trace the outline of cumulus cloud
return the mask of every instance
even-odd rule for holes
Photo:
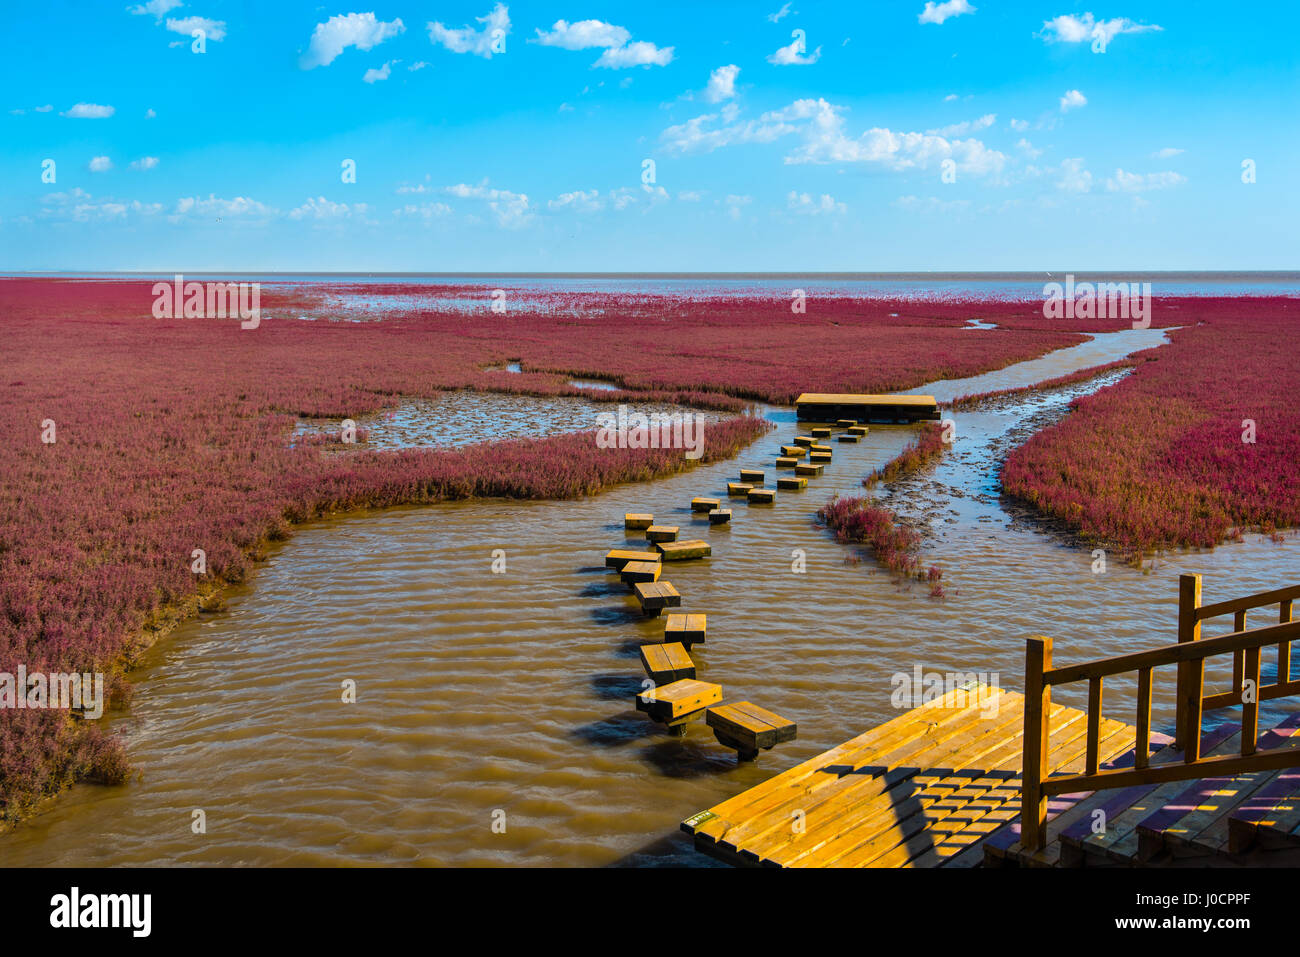
[[[1175,172],[1169,171],[1145,174],[1129,173],[1118,167],[1113,176],[1106,180],[1106,190],[1113,192],[1124,192],[1135,193],[1168,188],[1180,185],[1186,181],[1185,177]]]
[[[573,23],[561,19],[555,22],[549,31],[536,30],[537,37],[530,42],[573,51],[592,48],[605,48],[622,46],[631,39],[631,34],[626,28],[595,19],[580,21]]]
[[[1089,192],[1092,184],[1092,174],[1086,169],[1084,160],[1080,158],[1071,158],[1063,161],[1060,166],[1060,178],[1057,183],[1059,189],[1069,192]]]
[[[837,201],[828,194],[823,194],[819,197],[815,197],[807,193],[799,193],[792,190],[787,197],[787,206],[789,210],[799,214],[809,215],[830,214],[842,214],[848,209],[845,204]]]
[[[475,19],[484,26],[479,31],[468,25],[458,29],[448,28],[440,22],[427,23],[427,29],[432,42],[443,46],[452,52],[460,54],[468,53],[489,59],[500,49],[499,42],[510,33],[511,24],[507,6],[499,1],[487,15]]]
[[[463,199],[477,200],[485,203],[500,226],[512,228],[524,225],[533,218],[529,198],[524,194],[489,187],[485,184],[471,185],[461,183],[443,189],[444,194]]]
[[[381,68],[371,68],[367,70],[363,76],[363,82],[370,84],[388,79],[391,73],[391,66],[393,61],[384,63]]]
[[[195,30],[202,30],[207,40],[218,42],[224,39],[226,34],[226,22],[215,20],[200,16],[191,16],[183,18],[168,18],[165,26],[168,31],[187,36],[191,36]]]
[[[537,36],[529,42],[572,51],[599,48],[604,50],[593,66],[601,68],[618,69],[636,67],[665,66],[674,58],[674,47],[661,48],[647,41],[632,41],[630,31],[623,27],[599,20],[591,19],[571,23],[565,20],[557,20],[549,30],[536,29]]]
[[[68,110],[61,113],[62,116],[73,118],[107,118],[113,116],[115,112],[115,107],[88,103],[77,103]]]
[[[820,45],[810,54],[806,54],[806,44],[802,36],[796,36],[789,45],[779,48],[766,58],[768,62],[775,65],[809,65],[815,63],[820,58],[821,49]]]
[[[449,205],[439,202],[433,202],[424,204],[408,204],[393,211],[393,215],[401,218],[416,219],[426,221],[451,215],[453,211]]]
[[[1101,51],[1118,35],[1162,30],[1161,26],[1140,24],[1123,17],[1097,21],[1089,11],[1081,16],[1063,15],[1044,22],[1043,30],[1038,34],[1048,42],[1079,43],[1092,40],[1094,49]]]
[[[182,0],[149,0],[147,2],[128,7],[128,12],[135,15],[151,15],[160,20],[169,11],[183,5]]]
[[[774,13],[767,15],[767,20],[773,23],[777,23],[791,12],[792,3],[786,2],[779,10]]]
[[[548,208],[554,211],[572,211],[584,213],[596,212],[604,207],[598,190],[583,191],[579,190],[560,195],[547,203]]]
[[[996,121],[996,114],[987,114],[975,120],[956,123],[934,130],[927,131],[929,135],[935,135],[948,137],[959,136],[985,129],[993,125]]]
[[[387,22],[377,20],[374,13],[350,13],[346,15],[335,15],[325,22],[316,25],[306,51],[300,59],[301,69],[308,70],[329,64],[348,47],[353,46],[365,51],[403,32],[406,28],[400,18]]]
[[[157,215],[164,207],[157,203],[148,204],[137,201],[123,202],[110,199],[97,200],[89,193],[78,186],[69,191],[49,194],[42,198],[41,217],[80,222],[110,222],[124,220],[131,214],[142,216]]]
[[[89,171],[94,172],[103,172],[112,169],[113,165],[109,156],[96,156],[91,159],[88,164]]]
[[[159,158],[151,156],[145,156],[130,163],[130,168],[137,170],[145,171],[153,169],[159,164]]]
[[[293,220],[313,220],[317,221],[342,219],[355,215],[364,215],[368,209],[367,204],[361,203],[350,205],[346,203],[338,203],[321,196],[319,197],[309,197],[306,202],[288,213],[289,218]]]
[[[973,14],[977,10],[966,0],[949,0],[939,3],[927,2],[923,10],[918,17],[918,21],[923,24],[927,23],[940,24],[944,23],[947,19],[964,14]]]
[[[756,119],[741,120],[734,109],[701,116],[664,130],[660,137],[666,148],[679,152],[707,152],[726,146],[747,143],[769,143],[788,136],[798,137],[799,142],[784,159],[786,164],[831,163],[875,165],[897,171],[926,168],[951,158],[964,173],[980,176],[1000,173],[1007,157],[974,138],[952,139],[932,133],[902,132],[876,127],[855,136],[846,133],[842,109],[822,99],[801,99],[784,108],[766,112]]]
[[[731,64],[716,68],[711,74],[704,95],[705,99],[710,102],[717,103],[735,96],[735,82],[740,70],[738,66]]]
[[[187,218],[212,220],[230,218],[253,220],[270,218],[276,214],[277,210],[251,198],[237,196],[231,199],[219,198],[210,193],[208,198],[197,197],[184,197],[178,200],[173,212],[168,218],[175,223]]]
[[[1084,95],[1077,89],[1067,90],[1060,98],[1059,103],[1060,112],[1064,113],[1076,108],[1080,108],[1086,105],[1088,101]]]

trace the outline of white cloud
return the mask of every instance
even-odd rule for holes
[[[444,188],[443,193],[462,199],[471,199],[485,202],[499,224],[504,227],[517,227],[523,225],[533,218],[529,200],[526,195],[489,187],[484,184],[472,186],[463,183]]]
[[[1185,149],[1168,147],[1157,151],[1151,154],[1152,158],[1168,159],[1181,154],[1185,152]]]
[[[595,62],[594,67],[621,69],[639,66],[665,66],[673,60],[675,47],[659,48],[647,41],[635,41],[624,46],[607,48]]]
[[[451,207],[444,203],[437,202],[418,205],[408,204],[398,209],[393,210],[394,216],[417,219],[421,219],[427,222],[432,219],[445,217],[451,215],[453,211]]]
[[[367,204],[361,203],[350,205],[346,203],[337,203],[322,197],[309,197],[304,204],[292,210],[287,214],[291,220],[332,220],[344,218],[354,215],[364,215],[368,209]]]
[[[968,0],[948,0],[940,3],[927,2],[922,12],[918,17],[918,21],[923,24],[927,23],[940,24],[944,23],[947,19],[964,14],[973,14],[977,8],[971,6]]]
[[[948,137],[965,135],[971,132],[975,132],[992,126],[996,121],[996,114],[987,114],[977,119],[949,125],[936,130],[927,131],[929,135],[935,135]]]
[[[391,73],[391,66],[393,61],[385,62],[381,68],[371,68],[367,70],[363,76],[363,82],[370,84],[388,79]]]
[[[441,22],[427,23],[427,29],[432,42],[458,54],[469,53],[489,59],[498,51],[494,47],[510,33],[511,24],[507,6],[498,2],[488,14],[475,20],[485,25],[479,31],[468,25],[459,29],[446,28]]]
[[[115,112],[115,107],[85,103],[77,103],[68,110],[61,113],[60,115],[71,118],[107,118],[113,116]]]
[[[806,49],[805,40],[801,37],[796,37],[789,45],[780,48],[766,58],[768,62],[775,65],[807,65],[815,63],[820,58],[821,46],[817,47],[812,54],[805,55]]]
[[[779,10],[774,13],[767,15],[767,20],[773,23],[777,23],[791,12],[791,2],[786,2]]]
[[[598,190],[583,191],[579,190],[562,194],[555,199],[549,201],[547,205],[549,209],[557,211],[568,210],[583,213],[597,212],[604,207]]]
[[[735,82],[740,70],[738,66],[731,64],[716,68],[711,74],[704,95],[705,99],[714,103],[731,98],[735,96]]]
[[[676,198],[681,202],[700,202],[703,196],[702,192],[698,191],[679,191]]]
[[[1117,168],[1114,175],[1106,180],[1106,190],[1113,192],[1127,192],[1134,193],[1173,187],[1186,182],[1186,178],[1180,174],[1170,171],[1147,174],[1129,173]]]
[[[950,102],[957,101],[959,98],[957,94],[953,93],[945,96],[944,99],[945,102]]]
[[[130,163],[130,168],[137,170],[145,171],[153,169],[159,165],[159,158],[151,156],[146,156]]]
[[[157,114],[151,107],[146,111],[145,118],[149,119],[156,118]]]
[[[207,199],[199,197],[184,197],[178,200],[173,212],[168,218],[175,223],[186,218],[218,219],[235,218],[266,219],[276,214],[277,210],[251,198],[237,196],[232,199],[219,198],[210,193]]]
[[[828,194],[823,194],[819,197],[814,197],[807,193],[798,193],[792,190],[787,197],[787,208],[795,213],[810,215],[829,214],[842,214],[848,209],[845,204],[837,201]]]
[[[1009,122],[1009,126],[1013,131],[1020,132],[1028,130],[1030,123],[1027,121],[1013,118]]]
[[[1091,40],[1095,50],[1102,51],[1117,35],[1162,30],[1159,25],[1143,25],[1122,17],[1109,20],[1096,20],[1090,11],[1081,16],[1061,15],[1045,22],[1040,35],[1048,42],[1079,43]]]
[[[1069,192],[1087,192],[1091,189],[1092,181],[1092,175],[1086,168],[1083,158],[1071,158],[1063,161],[1060,166],[1061,179],[1056,183],[1060,189]]]
[[[96,156],[89,161],[88,168],[90,172],[102,172],[107,171],[113,168],[113,164],[108,156]]]
[[[1032,143],[1023,137],[1017,142],[1016,146],[1019,150],[1031,159],[1035,159],[1041,155],[1042,151],[1034,147]]]
[[[191,16],[177,19],[168,18],[165,26],[168,31],[190,37],[195,30],[203,30],[206,39],[218,42],[224,39],[226,34],[226,22],[215,20],[200,16]]]
[[[975,139],[952,139],[931,133],[897,132],[882,128],[872,128],[853,138],[844,132],[843,108],[832,105],[824,99],[802,99],[785,108],[764,113],[756,120],[740,121],[735,107],[718,114],[707,114],[668,128],[660,136],[667,149],[680,152],[709,151],[734,144],[771,142],[789,135],[798,135],[802,141],[783,159],[787,165],[837,163],[878,165],[896,171],[927,168],[951,158],[964,173],[980,176],[1000,173],[1008,157]]]
[[[407,70],[412,72],[419,71],[430,65],[424,61],[418,61],[408,66]]]
[[[752,196],[731,194],[726,196],[724,202],[728,210],[728,215],[733,219],[738,221],[741,217],[743,208],[752,203]]]
[[[306,51],[300,59],[300,67],[305,70],[328,65],[348,47],[353,46],[365,51],[403,32],[406,28],[400,18],[387,22],[377,20],[374,13],[350,13],[346,15],[334,15],[327,21],[316,25]]]
[[[166,13],[175,8],[183,5],[183,0],[147,0],[149,1],[128,8],[128,12],[135,15],[151,15],[160,20]]]
[[[1060,111],[1064,113],[1070,110],[1085,106],[1088,102],[1085,96],[1077,89],[1069,90],[1060,97],[1059,104]]]
[[[545,46],[551,46],[572,51],[593,48],[606,48],[623,46],[631,39],[631,34],[626,28],[595,19],[581,21],[570,23],[562,19],[556,21],[549,31],[536,30],[537,37],[530,41]]]
[[[38,113],[44,113],[51,112],[53,109],[52,105],[46,103],[46,105],[35,107],[34,111]]]
[[[78,186],[69,191],[49,194],[42,198],[41,217],[62,219],[80,222],[108,222],[126,219],[129,213],[144,216],[155,215],[163,210],[162,204],[148,204],[137,201],[121,202],[110,200],[96,200],[87,192]]]

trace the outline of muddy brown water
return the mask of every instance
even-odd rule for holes
[[[141,777],[117,788],[78,786],[33,821],[0,837],[0,861],[7,865],[562,865],[707,864],[676,830],[679,821],[898,714],[890,702],[896,673],[977,671],[1019,690],[1026,635],[1054,635],[1059,662],[1130,651],[1173,639],[1178,572],[1203,572],[1206,601],[1269,588],[1300,577],[1300,541],[1278,545],[1252,535],[1245,543],[1165,557],[1143,571],[1112,560],[1103,574],[1092,572],[1093,556],[1008,515],[995,486],[997,458],[1027,416],[1059,414],[1067,392],[954,415],[958,442],[933,473],[892,490],[892,503],[927,531],[925,556],[943,567],[946,597],[932,600],[925,585],[901,585],[812,525],[813,511],[834,493],[856,493],[862,474],[896,454],[914,435],[909,427],[876,426],[861,445],[835,445],[834,461],[805,493],[780,493],[774,508],[733,502],[733,524],[711,528],[687,510],[694,495],[722,495],[741,467],[771,468],[777,446],[796,432],[792,411],[769,409],[779,428],[733,460],[573,502],[475,501],[350,515],[299,528],[229,600],[227,611],[187,623],[146,655],[130,712],[110,719],[124,733]],[[661,632],[662,621],[641,619],[625,588],[600,566],[604,551],[629,543],[620,520],[625,511],[647,511],[714,545],[711,559],[668,566],[688,610],[709,614],[708,640],[694,651],[702,678],[798,721],[799,738],[741,767],[702,725],[673,739],[632,708],[642,677],[636,647]],[[1030,383],[1159,342],[1160,334],[1121,334],[965,382],[926,387],[942,397]],[[1172,678],[1157,683],[1158,718],[1170,716]],[[1120,684],[1110,715],[1127,718],[1129,689]],[[357,702],[342,703],[342,681],[356,681]],[[505,550],[505,573],[492,573],[492,550]],[[192,832],[194,810],[206,814],[206,833]],[[791,571],[795,549],[803,550],[806,573]]]

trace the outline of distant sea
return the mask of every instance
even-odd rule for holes
[[[756,292],[787,296],[792,288],[802,288],[810,294],[902,299],[979,298],[1042,299],[1046,282],[1065,282],[1065,271],[1035,272],[756,273],[639,274],[635,273],[317,273],[193,272],[184,274],[195,279],[301,283],[343,283],[432,285],[459,284],[492,288],[617,293],[633,295],[669,294],[699,296],[723,296]],[[1150,282],[1152,296],[1300,296],[1300,271],[1244,272],[1115,270],[1111,272],[1083,271],[1072,273],[1076,282]],[[147,272],[89,272],[12,273],[25,277],[168,280],[175,274]]]

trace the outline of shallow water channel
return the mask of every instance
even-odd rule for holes
[[[733,460],[572,502],[474,501],[351,515],[301,527],[216,614],[188,622],[147,654],[130,713],[115,717],[142,775],[121,788],[79,786],[26,826],[0,837],[0,860],[7,865],[320,864],[540,865],[708,864],[677,831],[678,821],[898,714],[890,705],[893,674],[911,670],[977,672],[1019,690],[1025,636],[1052,634],[1059,662],[1147,648],[1174,639],[1177,573],[1202,572],[1207,603],[1300,577],[1300,541],[1279,545],[1256,537],[1209,552],[1168,555],[1143,571],[1114,560],[1094,574],[1092,556],[1008,515],[995,487],[997,460],[1028,417],[1059,415],[1066,401],[1093,385],[953,415],[958,439],[933,474],[893,489],[890,503],[928,530],[924,556],[944,569],[945,598],[929,598],[927,585],[901,585],[812,524],[814,510],[835,492],[855,494],[863,474],[897,454],[915,432],[908,426],[874,426],[863,444],[835,444],[834,460],[805,493],[780,493],[773,508],[732,501],[732,525],[711,528],[688,511],[694,495],[722,496],[742,466],[771,469],[778,446],[797,431],[792,410],[767,409],[779,428]],[[711,559],[668,566],[688,611],[708,613],[708,640],[693,650],[702,678],[799,722],[798,738],[741,767],[701,724],[672,738],[632,708],[642,678],[637,645],[661,632],[662,620],[642,619],[625,587],[601,567],[603,553],[626,542],[621,515],[642,510],[714,545]],[[1157,344],[1161,332],[1103,335],[1080,347],[963,382],[922,387],[942,398],[1030,383]],[[1158,725],[1168,723],[1172,679],[1158,683]],[[1119,685],[1112,715],[1127,719],[1126,689]],[[341,682],[356,681],[356,703],[342,703]],[[206,813],[206,834],[192,833],[193,810]],[[505,573],[492,572],[492,550],[505,550]],[[804,574],[791,570],[796,548],[807,556]],[[524,419],[533,399],[509,398]]]

